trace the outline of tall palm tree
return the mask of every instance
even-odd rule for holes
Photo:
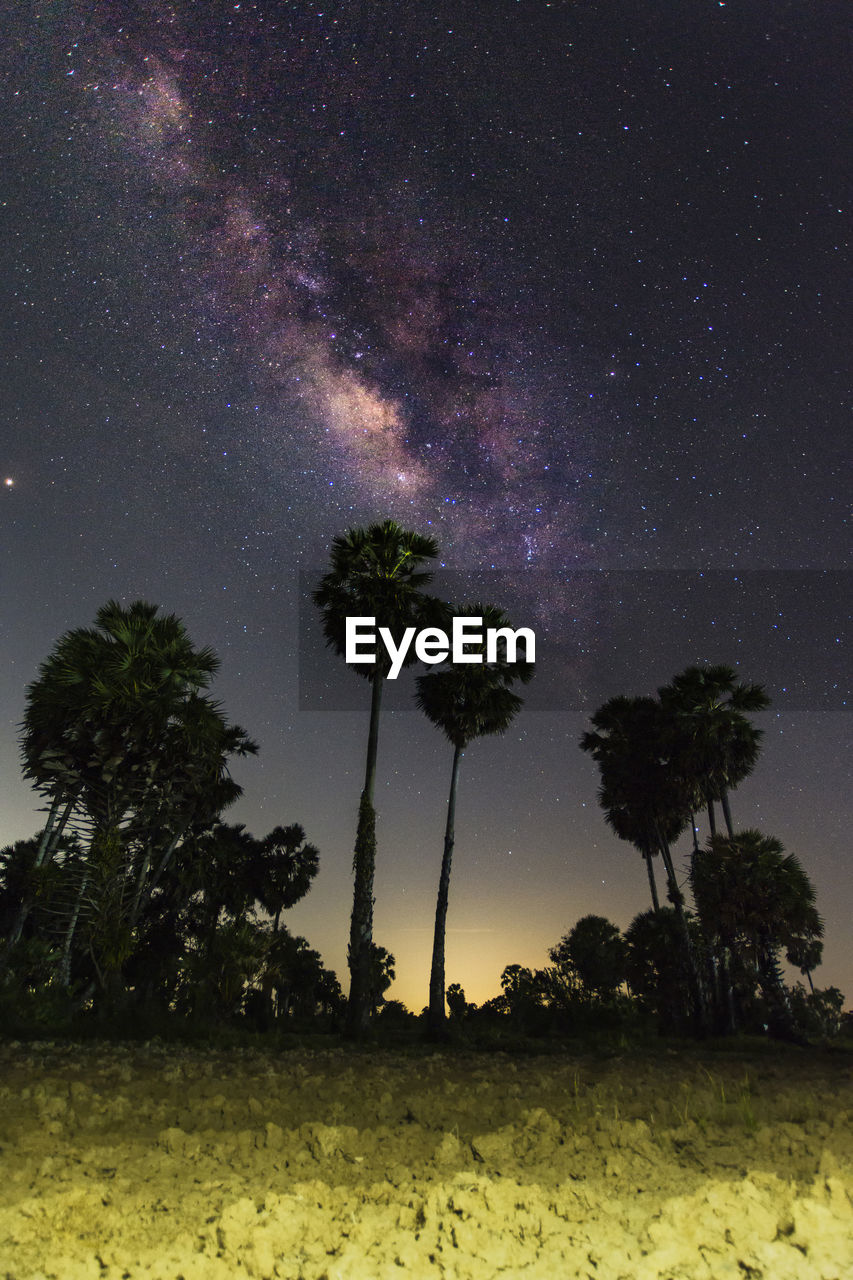
[[[27,691],[21,742],[24,775],[49,802],[48,820],[39,845],[36,866],[41,867],[54,857],[65,827],[75,811],[85,813],[97,830],[116,832],[130,809],[141,807],[145,796],[172,779],[174,753],[164,751],[164,739],[217,671],[218,661],[210,648],[195,649],[182,623],[173,615],[158,616],[157,606],[139,600],[125,608],[113,600],[98,610],[94,627],[69,630],[59,640]],[[30,907],[24,900],[11,940],[19,936]]]
[[[416,698],[418,705],[432,723],[444,731],[454,748],[442,860],[436,908],[429,994],[428,1027],[431,1035],[442,1035],[445,1028],[445,938],[451,868],[455,837],[455,813],[459,768],[463,752],[473,739],[487,735],[504,733],[523,704],[523,700],[510,688],[517,681],[527,684],[534,674],[533,664],[523,662],[509,663],[499,652],[498,661],[448,666],[418,678]],[[456,616],[482,618],[485,631],[508,627],[509,622],[502,610],[493,606],[472,605],[460,607]]]
[[[642,814],[638,814],[611,780],[599,789],[598,798],[607,823],[619,838],[634,845],[641,853],[646,867],[654,912],[661,910],[653,860],[660,853],[655,832],[644,819]],[[671,844],[681,832],[682,827],[679,821],[665,824],[662,830],[667,843]]]
[[[687,826],[693,793],[667,757],[667,723],[661,704],[651,697],[619,697],[611,698],[590,717],[595,730],[584,733],[579,746],[599,764],[601,779],[599,798],[607,820],[620,837],[630,840],[643,852],[652,886],[651,856],[655,850],[662,856],[670,899],[676,915],[684,949],[695,1022],[701,1033],[705,1027],[705,999],[699,966],[672,857],[671,844]],[[656,902],[656,890],[652,888],[652,899]]]
[[[721,804],[729,837],[734,835],[728,794],[753,771],[758,757],[762,731],[754,727],[747,714],[763,711],[771,703],[761,685],[739,683],[735,669],[724,665],[689,666],[659,691],[660,702],[670,717],[672,740],[670,751],[675,764],[697,789],[707,807],[711,836],[716,834],[715,800]]]
[[[820,953],[818,944],[823,934],[823,925],[815,905],[815,891],[808,876],[795,854],[786,854],[780,841],[749,828],[733,837],[713,836],[695,860],[690,879],[702,926],[717,947],[724,946],[742,961],[742,967],[754,973],[770,1011],[771,1031],[787,1037],[794,1033],[793,1018],[779,964],[779,950],[784,950],[789,961],[797,966],[805,956],[816,962]]]
[[[377,627],[387,627],[398,645],[407,627],[440,624],[445,612],[424,590],[433,575],[422,566],[439,554],[436,540],[402,528],[395,521],[387,520],[364,529],[353,529],[333,539],[329,569],[312,596],[321,611],[326,644],[343,657],[346,651],[346,621],[348,617],[374,617]],[[375,812],[373,803],[382,689],[391,664],[378,646],[376,661],[355,669],[371,682],[371,705],[364,780],[360,801],[354,856],[354,893],[348,955],[351,978],[346,1028],[349,1037],[362,1036],[370,1015],[370,970],[373,939],[373,888],[375,864]],[[410,648],[408,662],[415,661]]]
[[[671,901],[683,900],[677,881],[671,856],[671,845],[687,826],[690,797],[679,778],[675,776],[664,753],[663,738],[665,726],[659,703],[654,698],[618,696],[611,699],[600,707],[590,719],[594,729],[583,734],[579,746],[599,764],[601,780],[599,799],[608,823],[619,837],[635,845],[641,851],[647,866],[653,905],[658,906],[651,858],[660,853],[664,865]]]
[[[98,610],[94,628],[78,628],[63,635],[29,687],[21,742],[24,772],[49,799],[62,801],[81,794],[93,778],[99,791],[87,808],[111,810],[119,806],[134,773],[147,777],[158,759],[150,757],[152,747],[159,747],[161,735],[188,698],[208,686],[219,665],[211,648],[195,649],[182,622],[173,615],[158,616],[157,606],[139,600],[125,608],[112,600]],[[53,832],[54,843],[62,832]],[[138,789],[136,776],[131,784]]]
[[[78,628],[62,635],[28,690],[21,742],[24,772],[49,802],[49,817],[37,853],[37,869],[53,860],[69,822],[85,833],[81,857],[71,869],[76,876],[73,908],[68,913],[62,976],[67,976],[74,932],[79,925],[91,931],[93,918],[110,920],[128,936],[184,833],[194,821],[209,821],[242,791],[228,774],[228,756],[253,753],[258,749],[241,728],[227,724],[218,706],[203,694],[219,666],[212,649],[194,647],[182,622],[173,615],[159,615],[157,606],[139,600],[125,607],[112,600],[98,610],[93,628]],[[19,937],[30,908],[31,898],[23,899],[11,942]]]

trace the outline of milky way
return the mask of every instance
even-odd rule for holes
[[[287,478],[294,432],[331,488],[344,477],[358,486],[357,501],[425,526],[442,523],[444,540],[469,565],[571,563],[588,554],[576,494],[597,453],[587,417],[573,407],[571,358],[527,321],[523,299],[495,286],[496,262],[483,269],[479,258],[501,252],[501,243],[470,245],[467,227],[429,221],[430,200],[377,162],[374,183],[329,163],[325,184],[313,172],[307,192],[288,156],[305,136],[305,124],[290,127],[280,104],[275,117],[275,155],[246,156],[226,165],[222,135],[239,115],[241,95],[253,103],[259,87],[270,83],[282,51],[274,40],[248,61],[245,50],[219,50],[215,62],[170,20],[156,54],[142,35],[115,28],[108,38],[111,12],[103,11],[86,46],[78,42],[70,61],[96,127],[143,167],[153,190],[175,209],[177,256],[188,318],[243,361],[243,373],[264,403],[264,444],[252,444],[273,486]],[[323,112],[331,87],[340,99],[357,100],[358,68],[348,68],[348,88],[318,60],[311,69],[313,94]],[[214,81],[229,85],[228,116],[219,118]],[[242,59],[243,88],[235,94],[235,69]]]
[[[450,19],[417,24],[402,44],[357,5],[354,12],[239,6],[194,24],[195,10],[161,9],[135,23],[120,23],[112,7],[96,9],[86,37],[68,49],[68,69],[97,143],[134,171],[134,200],[162,220],[157,270],[176,273],[179,285],[176,323],[216,375],[224,362],[257,400],[255,421],[229,425],[221,407],[202,431],[247,460],[243,487],[274,498],[299,474],[313,477],[328,512],[372,511],[438,531],[448,563],[467,568],[515,567],[543,575],[517,585],[521,609],[554,632],[590,626],[603,598],[587,578],[565,577],[576,568],[762,567],[761,520],[751,509],[770,434],[755,427],[755,409],[742,423],[732,423],[732,382],[750,377],[728,333],[737,282],[743,297],[765,285],[761,272],[737,275],[738,246],[713,261],[707,225],[685,256],[681,223],[695,220],[690,203],[674,199],[666,220],[674,261],[646,299],[646,257],[665,262],[668,248],[650,228],[644,204],[655,196],[653,162],[673,163],[660,137],[631,161],[622,156],[648,108],[632,101],[594,125],[616,176],[629,166],[641,181],[630,225],[622,224],[616,245],[568,222],[563,243],[544,252],[528,228],[549,203],[541,172],[533,199],[477,187],[477,162],[494,170],[500,146],[511,150],[528,111],[484,86],[497,136],[467,149],[471,173],[453,170],[441,192],[430,183],[429,151],[441,148],[441,79],[423,81],[420,57],[462,72],[496,75],[469,34],[456,64],[449,50],[459,34]],[[581,101],[551,103],[550,137],[567,183],[589,181],[588,202],[602,203],[595,179],[567,150],[585,139],[567,106],[586,124],[590,108]],[[732,225],[733,242],[747,235],[760,247],[765,178],[750,165],[756,209]],[[665,394],[669,404],[666,452],[657,458],[648,434]],[[725,494],[713,477],[713,451],[722,446],[732,456]],[[375,110],[390,99],[398,119],[391,136]],[[626,314],[617,349],[607,350],[613,321],[622,309]],[[199,449],[198,424],[190,419],[184,444],[191,455]],[[570,57],[575,44],[559,24],[551,31]],[[613,276],[589,266],[600,256],[613,262]],[[611,172],[608,193],[617,205],[625,198]],[[412,119],[399,126],[400,102],[409,98]],[[672,87],[661,64],[658,96]],[[521,255],[509,230],[521,221]],[[668,469],[666,502],[655,492]],[[768,151],[766,137],[741,142]],[[649,579],[630,593],[643,602]]]

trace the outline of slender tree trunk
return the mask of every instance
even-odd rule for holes
[[[371,681],[371,707],[363,795],[372,806],[373,800],[378,749],[378,740],[379,722],[384,679],[377,669]]]
[[[150,844],[146,843],[145,851],[137,878],[130,918],[133,923],[139,914],[144,883],[150,867],[151,861],[151,855]]]
[[[50,861],[55,853],[62,835],[71,815],[79,793],[75,792],[67,802],[58,822],[54,822],[56,808],[60,802],[58,797],[52,804],[49,819],[50,825],[43,834],[36,860],[36,868]]]
[[[47,849],[50,843],[52,832],[61,800],[60,796],[56,795],[51,804],[46,825],[41,838],[35,862],[37,868],[41,866],[45,858]]]
[[[696,1031],[700,1037],[707,1034],[707,1005],[697,958],[684,909],[683,895],[678,885],[670,850],[667,842],[658,828],[657,832],[658,844],[665,866],[669,889],[669,897],[675,910],[684,945],[693,1018]]]
[[[728,795],[727,791],[723,788],[720,799],[729,838],[734,838],[734,833]]]
[[[371,1011],[371,959],[373,940],[373,881],[375,862],[375,810],[364,794],[361,799],[354,861],[355,881],[348,956],[351,979],[345,1028],[345,1034],[351,1038],[360,1038],[366,1030]]]
[[[88,883],[89,874],[87,869],[83,874],[83,878],[71,919],[66,932],[61,960],[58,972],[59,983],[63,986],[68,986],[70,982],[70,961],[72,944],[82,904],[83,897]]]
[[[371,709],[364,785],[360,801],[358,823],[354,855],[354,894],[348,955],[351,979],[347,1010],[345,1033],[349,1038],[360,1038],[366,1030],[370,1014],[371,962],[373,939],[373,890],[376,844],[373,799],[378,749],[378,735],[383,679],[377,668],[372,679]]]
[[[691,877],[695,869],[697,856],[701,853],[699,835],[694,812],[691,809],[690,817],[692,836],[692,845],[690,857],[691,861]]]
[[[455,811],[459,769],[463,748],[456,744],[454,752],[447,812],[444,845],[437,900],[429,991],[428,1027],[431,1034],[441,1036],[446,1024],[445,997],[445,949],[446,927],[452,859],[455,840]]]
[[[646,864],[653,907],[655,914],[660,913],[660,906],[655,876],[652,859],[653,855],[649,846],[645,845],[642,851],[644,859]]]
[[[212,972],[216,945],[216,938],[222,907],[222,903],[218,901],[207,905],[207,926],[205,943],[208,968],[208,972]]]
[[[737,1030],[737,1018],[731,974],[731,949],[728,945],[722,947],[721,964],[721,975],[723,986],[725,1017],[725,1033],[731,1035],[735,1034]]]
[[[714,801],[709,796],[707,803],[707,808],[709,823],[710,833],[713,838],[717,833],[716,818],[714,807]]]
[[[147,887],[143,888],[141,878],[137,886],[137,891],[134,903],[131,911],[129,923],[133,926],[150,899],[178,844],[184,834],[184,830],[177,833],[170,842],[156,870]],[[150,867],[150,857],[146,854],[146,861]]]
[[[709,976],[710,997],[712,1028],[716,1031],[721,1024],[722,995],[721,976],[721,967],[717,955],[712,951],[708,959],[707,972]]]
[[[735,1029],[733,997],[727,961],[728,952],[725,945],[719,944],[717,950],[711,950],[708,967],[711,977],[711,1017],[712,1028],[715,1034],[724,1035],[733,1034]]]
[[[769,939],[761,937],[759,945],[759,983],[768,1006],[769,1028],[770,1034],[776,1038],[797,1042],[801,1039],[797,1029],[778,959],[774,947]]]
[[[683,895],[678,885],[670,850],[668,843],[658,831],[657,843],[664,865],[668,888],[668,896],[679,917],[683,916]]]
[[[39,869],[51,860],[76,801],[76,795],[67,802],[61,817],[56,821],[56,814],[62,799],[57,796],[52,802],[48,817],[48,821],[42,836],[34,865],[35,869]],[[20,938],[32,907],[32,897],[25,897],[22,901],[15,921],[7,941],[5,952],[5,962],[2,967],[8,969],[8,958],[12,949]]]

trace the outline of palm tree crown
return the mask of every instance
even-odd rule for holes
[[[342,657],[345,652],[346,618],[356,616],[375,617],[377,627],[388,627],[397,642],[407,626],[437,625],[446,615],[439,603],[423,593],[434,575],[422,565],[438,556],[438,544],[434,539],[403,528],[391,519],[362,529],[353,529],[333,539],[330,557],[330,568],[313,594],[313,601],[321,611],[326,644]],[[381,675],[387,675],[389,663],[387,655],[377,650],[377,664],[362,664],[357,669],[359,674],[371,679],[378,668]],[[415,661],[414,653],[410,650],[405,663]]]
[[[599,765],[601,781],[599,799],[607,822],[619,837],[635,845],[642,853],[646,861],[653,901],[657,907],[657,895],[651,858],[671,844],[687,826],[690,808],[690,797],[680,779],[671,768],[666,755],[666,722],[660,705],[654,698],[618,696],[602,705],[591,718],[594,729],[583,734],[580,745]]]
[[[692,786],[701,804],[707,805],[712,834],[715,834],[714,801],[722,803],[729,834],[733,834],[727,794],[752,772],[758,757],[762,731],[754,727],[747,715],[768,708],[770,701],[761,685],[740,683],[733,668],[720,664],[705,667],[689,666],[659,691],[661,703],[670,720],[670,754],[687,785]]]
[[[511,685],[517,681],[526,684],[533,678],[534,664],[519,661],[511,664],[499,658],[497,662],[446,666],[417,678],[416,703],[431,722],[443,731],[454,746],[463,749],[474,739],[481,736],[504,733],[523,704],[523,700],[511,690]],[[503,611],[495,606],[476,604],[455,609],[456,616],[482,618],[484,631],[509,627],[509,622]]]

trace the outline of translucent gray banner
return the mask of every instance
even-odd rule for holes
[[[528,709],[590,712],[611,696],[652,693],[688,664],[723,663],[734,668],[743,680],[764,685],[776,709],[843,710],[850,706],[850,665],[847,646],[851,593],[850,571],[574,571],[558,575],[511,571],[459,572],[437,571],[428,590],[452,604],[486,603],[501,606],[516,627],[532,627],[536,636],[536,677],[522,692]],[[299,705],[304,710],[363,710],[368,703],[367,668],[351,668],[325,645],[320,615],[310,596],[326,570],[300,572]],[[385,705],[393,709],[413,709],[414,677],[428,668],[417,664],[386,684]]]

